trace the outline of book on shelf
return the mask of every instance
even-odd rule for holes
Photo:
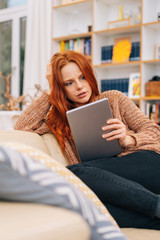
[[[145,104],[145,113],[149,119],[151,119],[154,123],[159,124],[160,124],[160,103],[158,100],[156,103],[148,102]]]
[[[159,113],[160,115],[159,110],[159,101],[158,103],[157,101],[156,105],[155,109],[156,107],[155,112],[155,123],[158,123],[156,124],[160,123],[159,120]]]
[[[69,50],[69,41],[65,41],[65,50]]]
[[[102,46],[101,49],[101,63],[111,63],[112,61],[113,49],[113,45],[110,45],[106,46]]]
[[[85,38],[84,43],[84,55],[90,56],[91,54],[91,38]]]
[[[74,41],[75,40],[71,39],[69,41],[69,50],[74,50]]]
[[[63,52],[65,49],[65,41],[63,39],[60,43],[60,52]]]
[[[160,43],[158,44],[156,44],[155,47],[155,59],[160,59]]]
[[[156,106],[157,105],[153,104],[151,106],[150,119],[154,122],[155,122],[155,118]]]
[[[131,73],[129,79],[129,97],[132,98],[139,98],[140,96],[140,73]]]
[[[129,60],[129,59],[131,52],[132,45],[131,42],[131,38],[130,36],[126,36],[124,37],[116,38],[114,39],[114,43],[113,52],[112,61],[116,63],[128,62]]]
[[[145,105],[145,113],[148,118],[150,118],[150,113],[151,103],[149,102],[148,101]]]
[[[79,49],[78,46],[79,48],[78,43],[78,39],[75,39],[74,42],[74,51],[79,52]]]
[[[107,46],[102,46],[101,49],[101,63],[110,63],[112,62],[113,52],[113,45],[105,45]],[[132,42],[131,53],[129,59],[129,61],[139,61],[140,59],[140,42],[138,41],[136,42]]]
[[[128,90],[129,82],[129,78],[119,78],[117,79],[102,79],[101,82],[101,92],[107,91],[110,90],[118,90],[122,92],[123,93],[128,96]]]
[[[90,56],[91,54],[91,38],[75,38],[77,39],[72,39],[64,41],[65,40],[61,40],[60,43],[60,52],[67,51],[65,50],[70,50],[74,51],[79,52],[87,56]]]
[[[85,42],[84,38],[80,38],[80,53],[84,54],[84,40]]]
[[[132,47],[130,56],[129,60],[132,61],[139,61],[140,59],[140,42],[139,41],[137,42],[132,42]]]

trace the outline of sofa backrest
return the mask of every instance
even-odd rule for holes
[[[68,161],[66,157],[63,154],[58,143],[58,142],[53,134],[47,133],[42,135],[41,134],[41,139],[42,137],[43,141],[46,145],[48,149],[49,153],[49,155],[53,157],[56,160],[60,162],[64,165],[68,165]]]
[[[20,143],[28,145],[38,149],[49,155],[57,161],[62,163],[62,164],[66,166],[68,163],[67,159],[65,157],[62,153],[58,143],[54,135],[52,134],[47,134],[41,135],[41,136],[35,133],[23,131],[11,130],[7,130],[9,131],[0,131],[0,142],[20,142]]]

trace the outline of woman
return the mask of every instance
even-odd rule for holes
[[[36,100],[22,113],[17,122],[15,128],[17,130],[31,131],[40,134],[51,132],[56,136],[62,151],[68,159],[69,164],[68,168],[88,185],[98,196],[118,223],[120,227],[131,227],[160,229],[160,186],[159,182],[160,170],[160,127],[148,119],[135,105],[131,100],[119,91],[107,91],[100,94],[98,90],[97,82],[92,67],[86,58],[80,54],[72,51],[68,51],[64,53],[58,53],[53,56],[51,60],[52,74],[49,78],[51,91],[48,95],[45,91],[40,98]],[[71,133],[66,116],[66,111],[106,97],[109,99],[110,104],[113,116],[106,124],[103,130],[114,130],[101,136],[108,141],[118,139],[122,150],[121,154],[115,157],[100,159],[95,159],[81,164]]]

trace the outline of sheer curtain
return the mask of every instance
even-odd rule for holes
[[[51,15],[52,11],[52,0],[28,0],[28,10],[26,40],[25,62],[24,73],[24,82],[23,93],[25,96],[28,92],[30,95],[34,95],[35,91],[35,84],[39,84],[43,90],[48,90],[49,86],[46,77],[45,78],[46,72],[46,67],[50,60],[51,56],[51,25],[52,19]]]

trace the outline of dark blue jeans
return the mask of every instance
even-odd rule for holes
[[[157,206],[158,200],[160,201],[160,184],[160,155],[151,151],[140,151],[120,157],[113,157],[93,160],[69,166],[67,167],[87,185],[91,188],[107,208],[118,223],[120,227],[129,227],[155,229],[160,229],[160,219],[154,217]]]

